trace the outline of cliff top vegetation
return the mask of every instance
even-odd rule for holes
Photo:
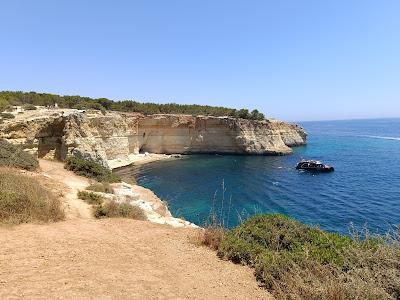
[[[153,114],[180,114],[201,115],[224,116],[229,116],[238,118],[260,120],[265,119],[264,115],[257,110],[250,111],[247,109],[241,109],[239,110],[231,108],[203,105],[187,105],[172,103],[165,104],[149,103],[143,103],[132,100],[115,101],[105,98],[93,98],[77,96],[63,96],[45,93],[13,91],[0,91],[0,111],[6,110],[12,106],[20,105],[53,106],[56,104],[61,108],[88,109],[103,110],[101,111],[110,110],[128,112],[135,112],[142,113],[146,115]]]
[[[306,225],[282,215],[276,214],[252,216],[239,226],[224,232],[221,226],[212,226],[206,229],[200,239],[196,236],[194,241],[217,250],[219,257],[241,264],[248,265],[254,268],[256,278],[278,299],[400,299],[400,245],[399,232],[396,227],[385,235],[371,235],[366,228],[360,232],[353,229],[350,236],[324,231],[319,228]]]
[[[71,156],[66,159],[65,164],[65,168],[72,171],[78,175],[86,177],[95,179],[100,182],[118,182],[122,179],[115,174],[109,169],[105,167],[97,162],[91,160],[85,159],[78,157]]]
[[[0,139],[0,166],[12,167],[21,169],[32,170],[30,171],[37,169],[38,165],[37,159],[32,155],[24,151],[22,147],[11,144],[4,139]]]

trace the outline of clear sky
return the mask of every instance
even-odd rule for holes
[[[313,120],[386,117],[400,117],[400,0],[357,1],[345,0],[286,1],[184,0],[135,1],[65,0],[0,0],[0,90],[18,90],[144,101],[209,104],[240,108],[257,108],[269,116],[289,120]]]

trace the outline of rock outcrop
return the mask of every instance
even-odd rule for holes
[[[0,138],[5,138],[15,144],[22,144],[25,149],[42,157],[63,160],[69,155],[78,155],[99,161],[107,165],[108,161],[117,159],[129,161],[128,156],[142,152],[161,153],[171,154],[176,153],[210,153],[233,154],[266,155],[280,155],[292,153],[290,147],[306,144],[306,133],[301,127],[283,122],[269,119],[260,121],[237,119],[226,117],[175,115],[157,115],[145,116],[140,114],[111,112],[103,114],[99,112],[87,112],[75,110],[42,110],[18,115],[16,119],[4,121],[0,126]]]

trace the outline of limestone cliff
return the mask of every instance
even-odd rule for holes
[[[43,157],[63,160],[69,155],[79,155],[100,161],[105,164],[110,160],[119,159],[129,161],[128,155],[144,152],[159,153],[213,153],[267,155],[278,155],[291,153],[290,147],[305,144],[306,140],[306,133],[301,127],[276,120],[269,120],[257,121],[222,117],[175,115],[157,115],[145,116],[141,114],[110,112],[103,115],[99,112],[86,112],[74,110],[43,110],[32,112],[27,112],[13,120],[4,121],[0,126],[0,138],[5,138],[14,143],[22,145],[29,151]]]

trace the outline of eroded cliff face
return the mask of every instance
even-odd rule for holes
[[[19,116],[14,120],[4,121],[0,126],[0,138],[5,138],[15,144],[21,144],[29,151],[36,154],[40,157],[62,160],[69,155],[78,155],[97,160],[106,165],[108,161],[117,159],[129,161],[129,155],[145,152],[170,154],[174,153],[221,153],[259,155],[278,155],[291,153],[291,147],[306,144],[306,133],[301,127],[274,120],[253,121],[226,117],[218,117],[175,115],[158,115],[146,116],[135,114],[109,112],[104,115],[99,112],[83,112],[75,110],[32,111],[26,116]]]
[[[276,154],[287,154],[291,152],[290,146],[305,144],[306,136],[304,132],[301,128],[277,121],[268,120],[262,121],[255,121],[239,119],[215,117],[199,117],[175,115],[156,115],[151,117],[139,120],[139,133],[141,149],[145,151],[159,153],[222,153],[245,154],[257,154],[261,155]]]

